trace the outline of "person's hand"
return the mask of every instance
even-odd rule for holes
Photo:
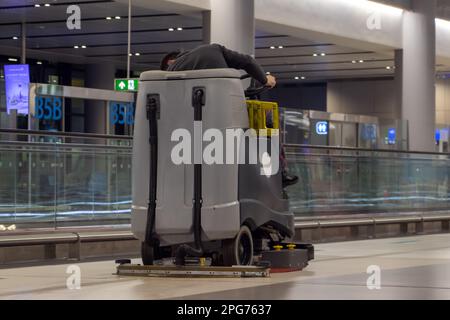
[[[271,75],[267,75],[267,81],[265,85],[266,86],[272,88],[276,86],[276,79],[275,77]]]

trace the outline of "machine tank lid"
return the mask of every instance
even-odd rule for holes
[[[241,73],[235,69],[205,69],[203,70],[177,71],[149,71],[143,72],[140,76],[140,81],[144,81],[179,80],[193,79],[216,78],[234,78],[238,79],[241,77]]]

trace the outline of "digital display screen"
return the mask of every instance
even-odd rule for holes
[[[17,114],[23,114],[27,115],[29,111],[29,82],[30,84],[29,65],[5,65],[4,68],[5,83],[6,95],[6,101],[7,113],[9,114],[11,110],[17,110]]]

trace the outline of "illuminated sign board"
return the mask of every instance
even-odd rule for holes
[[[388,144],[391,145],[395,145],[396,143],[396,129],[394,128],[390,128],[388,131],[388,138],[387,136]]]
[[[316,123],[316,133],[319,135],[328,135],[328,122],[324,121],[321,121]]]
[[[114,83],[115,91],[138,91],[139,81],[139,79],[115,79],[115,85]]]
[[[4,68],[5,79],[6,97],[6,104],[8,115],[11,110],[17,110],[17,114],[28,114],[29,110],[29,86],[30,80],[29,69],[29,65],[23,64],[25,65],[5,65]]]

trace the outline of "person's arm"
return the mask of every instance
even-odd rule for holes
[[[228,49],[223,46],[218,45],[220,48],[227,63],[230,68],[241,69],[246,71],[251,77],[255,79],[259,82],[264,85],[268,85],[272,86],[272,79],[268,79],[262,68],[260,67],[254,58],[249,55],[242,54]]]

